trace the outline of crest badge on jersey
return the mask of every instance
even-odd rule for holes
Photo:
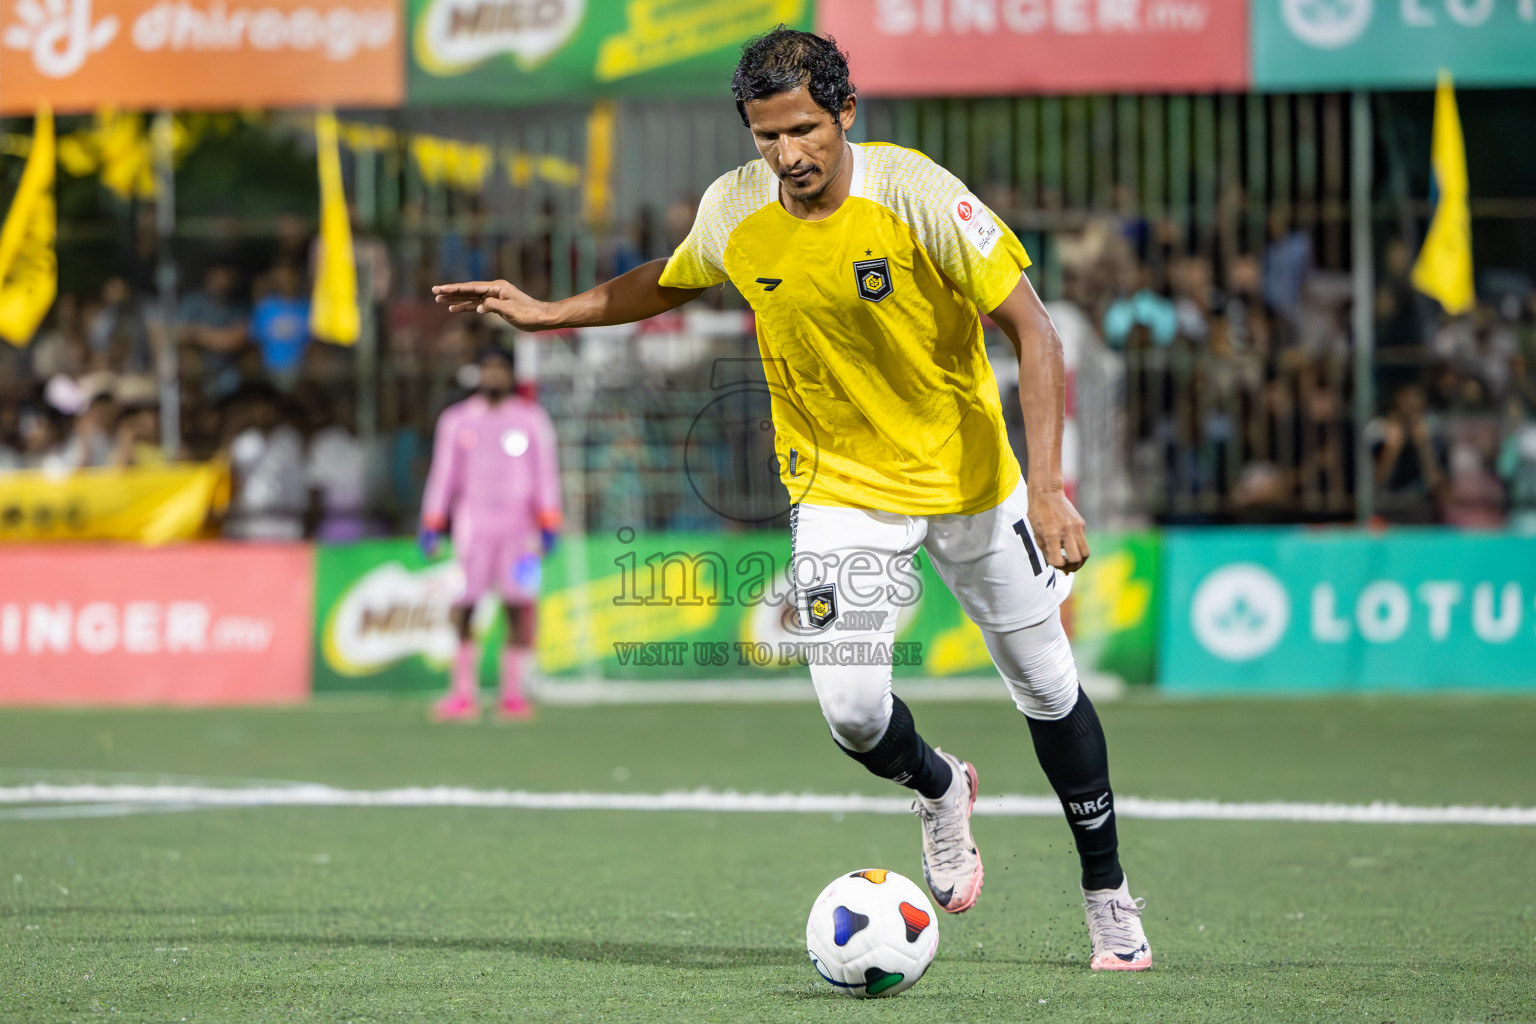
[[[877,304],[893,292],[892,275],[886,258],[855,261],[853,265],[859,297]]]

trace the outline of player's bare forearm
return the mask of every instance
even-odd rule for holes
[[[578,295],[554,302],[536,301],[505,280],[437,285],[433,290],[436,301],[449,306],[451,312],[495,313],[513,326],[525,331],[616,325],[643,320],[674,309],[701,294],[702,289],[684,289],[664,287],[659,282],[667,261],[656,259]]]
[[[1028,467],[1027,474],[1031,525],[1049,564],[1068,572],[1076,571],[1088,558],[1089,552],[1083,520],[1065,494],[1061,458],[1065,400],[1065,373],[1061,341],[1046,309],[1023,274],[1018,285],[1002,303],[988,314],[1013,344],[1019,359],[1019,398],[1026,434]]]

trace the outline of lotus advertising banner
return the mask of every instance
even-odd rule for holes
[[[408,49],[408,97],[411,104],[507,105],[608,95],[643,96],[725,95],[742,42],[781,23],[811,29],[813,0],[477,0],[410,0],[411,39]]]
[[[1451,69],[1459,86],[1528,84],[1536,80],[1536,0],[1253,0],[1252,19],[1253,82],[1257,88],[1278,90],[1393,87],[1433,89],[1439,68]]]
[[[1165,600],[1159,652],[1159,684],[1170,691],[1223,693],[1457,689],[1500,690],[1536,689],[1536,541],[1515,536],[1407,529],[1383,534],[1226,529],[1170,532],[1165,539]]]

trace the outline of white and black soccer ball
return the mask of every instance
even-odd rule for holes
[[[906,990],[920,979],[934,959],[938,943],[937,917],[923,889],[902,875],[883,869],[864,869],[837,878],[824,889],[814,903],[806,926],[807,953],[821,977],[843,994],[859,998],[890,996]]]

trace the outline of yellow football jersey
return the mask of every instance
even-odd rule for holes
[[[996,506],[1015,488],[1021,473],[1006,436],[997,384],[985,353],[978,308],[990,312],[1012,292],[1030,261],[1018,239],[954,176],[918,152],[887,144],[851,145],[853,167],[849,198],[827,218],[814,222],[793,217],[779,202],[779,182],[762,159],[720,177],[704,195],[693,229],[669,260],[660,281],[663,286],[700,289],[730,280],[755,311],[759,346],[771,395],[781,478],[794,501],[913,514],[974,513]]]

